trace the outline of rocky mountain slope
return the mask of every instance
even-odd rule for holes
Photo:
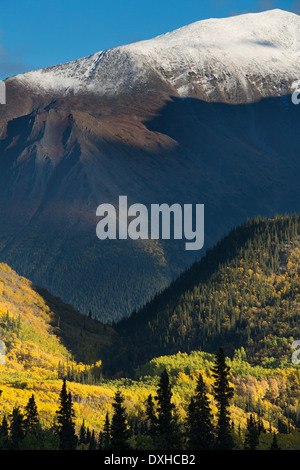
[[[7,80],[7,105],[0,107],[0,258],[22,274],[86,313],[90,311],[104,321],[118,319],[129,314],[165,286],[232,227],[257,214],[268,215],[299,210],[299,109],[290,100],[291,83],[300,76],[299,41],[299,16],[278,10],[258,14],[198,22],[154,39],[102,52],[74,62],[13,77]],[[205,248],[200,252],[186,252],[182,241],[99,241],[96,236],[96,207],[103,202],[117,203],[119,195],[127,195],[129,203],[205,203]]]

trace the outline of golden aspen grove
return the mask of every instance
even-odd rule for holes
[[[169,377],[178,425],[184,435],[189,402],[195,390],[199,374],[202,375],[214,422],[217,414],[217,403],[214,394],[213,363],[218,347],[224,348],[230,373],[229,381],[234,393],[230,403],[230,417],[235,449],[243,449],[251,416],[261,426],[256,449],[269,449],[276,434],[279,449],[300,449],[300,366],[291,362],[292,344],[299,337],[300,275],[299,216],[284,216],[272,220],[258,219],[247,223],[230,234],[199,263],[177,281],[176,296],[171,296],[172,285],[145,307],[142,321],[138,311],[130,318],[115,325],[104,325],[97,320],[81,314],[15,272],[5,264],[0,264],[0,332],[6,348],[5,360],[0,366],[0,422],[5,417],[11,423],[13,407],[25,412],[30,397],[34,396],[42,428],[51,430],[54,424],[64,378],[72,398],[76,433],[79,437],[82,425],[95,435],[97,446],[104,429],[106,416],[112,416],[114,399],[118,391],[122,394],[129,434],[128,441],[131,449],[150,449],[154,446],[147,433],[147,400],[150,395],[155,396],[161,375],[165,370]],[[214,264],[213,259],[218,258],[222,243],[229,247],[231,243],[235,250],[228,259]],[[205,271],[205,279],[199,275],[208,262],[211,272]],[[146,340],[146,335],[150,341],[156,336],[152,352]],[[144,340],[144,348],[136,339],[137,331]],[[120,356],[125,359],[131,354],[131,363],[122,363]],[[77,448],[88,448],[88,444],[78,442]],[[150,312],[153,304],[156,317]]]

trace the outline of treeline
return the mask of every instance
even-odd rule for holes
[[[206,387],[201,374],[199,374],[196,387],[190,398],[184,422],[179,419],[178,411],[172,400],[172,387],[166,369],[161,373],[155,397],[150,394],[147,399],[145,414],[129,419],[124,402],[124,397],[119,390],[114,394],[112,417],[107,412],[103,427],[98,436],[83,423],[76,435],[75,417],[71,393],[67,391],[66,381],[64,377],[58,408],[53,419],[52,428],[44,429],[41,425],[34,395],[30,398],[23,413],[18,406],[14,408],[10,416],[3,416],[0,428],[0,449],[21,450],[84,450],[218,450],[229,450],[239,448],[242,440],[244,450],[254,450],[258,447],[260,435],[267,432],[261,420],[252,414],[248,419],[246,432],[242,436],[241,429],[235,429],[230,416],[230,405],[234,393],[229,381],[230,368],[226,363],[223,348],[216,355],[211,372],[214,380],[213,391],[217,412],[213,413]],[[273,434],[269,449],[279,449],[276,433]]]
[[[297,267],[300,261],[299,246],[300,215],[288,215],[271,219],[256,218],[235,229],[212,249],[208,250],[204,258],[186,271],[164,291],[128,319],[121,320],[115,327],[119,334],[117,354],[111,354],[114,344],[102,356],[107,373],[121,372],[131,374],[134,368],[156,356],[176,353],[178,351],[187,352],[198,349],[213,353],[221,343],[225,345],[226,353],[229,357],[234,351],[244,345],[250,362],[259,363],[263,357],[275,357],[287,359],[290,349],[290,340],[281,346],[275,338],[298,338],[300,334],[299,323],[300,282]]]

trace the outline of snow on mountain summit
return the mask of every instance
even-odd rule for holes
[[[230,47],[244,46],[248,44],[287,48],[300,47],[295,42],[296,38],[299,34],[299,29],[300,19],[298,15],[276,9],[267,11],[262,13],[252,13],[220,19],[212,19],[199,21],[166,34],[157,37],[149,41],[141,41],[138,45],[143,45],[147,42],[151,43],[164,41],[172,45],[177,46],[183,43],[187,47],[193,47],[226,49]]]
[[[183,97],[194,96],[208,100],[249,101],[265,96],[276,96],[290,92],[291,82],[300,79],[300,17],[295,14],[276,9],[260,13],[252,13],[220,19],[212,19],[199,21],[149,40],[142,41],[106,50],[72,62],[20,75],[14,78],[40,92],[44,90],[55,93],[90,91],[103,95],[113,95],[138,91],[155,90],[158,84],[166,86],[173,94]]]

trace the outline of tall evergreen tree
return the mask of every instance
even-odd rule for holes
[[[35,400],[33,393],[26,406],[25,413],[24,425],[25,427],[25,432],[34,433],[34,429],[39,423],[39,419],[37,406]]]
[[[77,441],[77,437],[75,433],[75,421],[74,423],[75,416],[71,395],[70,393],[67,393],[66,385],[66,381],[64,378],[62,388],[60,394],[60,408],[56,411],[58,426],[58,433],[60,440],[60,450],[72,450],[76,449]]]
[[[158,422],[157,418],[155,414],[155,407],[153,399],[151,393],[148,397],[146,407],[146,413],[148,424],[148,432],[150,436],[151,436],[153,440],[157,432],[157,426]]]
[[[172,391],[168,373],[165,369],[161,375],[155,399],[157,402],[157,430],[159,437],[159,446],[168,449],[174,449],[178,443],[178,437],[179,433],[177,417],[175,413],[175,407],[171,400],[172,400]]]
[[[83,421],[80,428],[79,435],[79,444],[86,444],[86,429],[85,425],[84,420]]]
[[[95,434],[94,429],[91,433],[89,444],[89,450],[96,450],[97,447],[96,442]]]
[[[255,420],[255,419],[251,413],[250,416],[247,420],[247,431],[245,437],[245,441],[244,446],[245,450],[256,450],[257,447],[259,443],[259,434],[260,434],[259,430],[258,425]]]
[[[188,407],[187,420],[187,429],[188,447],[193,450],[212,449],[214,443],[213,424],[213,420],[205,385],[201,374],[199,374],[194,397],[192,396]]]
[[[103,445],[104,449],[109,449],[110,445],[111,434],[111,429],[109,416],[108,411],[106,414],[104,426],[103,431]]]
[[[11,432],[11,437],[12,449],[14,450],[18,450],[21,443],[24,437],[24,417],[18,406],[13,408],[11,422],[10,430]]]
[[[159,386],[157,390],[157,396],[154,398],[157,400],[158,424],[159,433],[162,435],[169,435],[172,431],[172,414],[175,406],[171,402],[172,396],[172,392],[168,374],[166,370],[164,370],[160,377]]]
[[[215,399],[217,403],[217,407],[218,411],[217,416],[217,437],[216,444],[217,448],[226,450],[227,449],[232,449],[234,444],[231,432],[230,417],[230,413],[229,409],[231,400],[233,396],[233,389],[230,387],[229,382],[230,369],[226,364],[223,348],[220,348],[215,358],[215,362],[211,372],[213,377],[215,380],[213,387]]]
[[[89,428],[89,426],[86,430],[86,443],[89,444],[91,440],[91,432]]]
[[[0,450],[8,449],[9,447],[9,425],[6,417],[4,414],[0,428]]]
[[[120,391],[117,391],[115,395],[113,405],[114,411],[111,422],[111,431],[110,448],[114,450],[126,450],[130,448],[128,441],[129,437],[129,431],[127,423],[127,419],[126,410],[123,405],[124,399]]]

